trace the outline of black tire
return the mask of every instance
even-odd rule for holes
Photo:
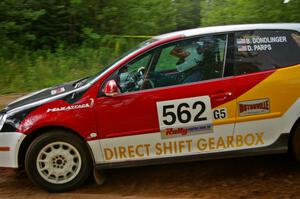
[[[291,146],[291,150],[292,148],[291,152],[293,156],[293,157],[296,161],[300,163],[300,124],[299,121],[292,135]]]
[[[67,131],[61,130],[53,130],[44,133],[35,139],[30,145],[25,156],[25,166],[26,172],[32,181],[46,190],[50,192],[63,192],[75,189],[83,185],[87,180],[91,172],[93,165],[90,154],[85,142],[79,137]],[[63,177],[70,179],[63,179],[60,183],[52,182]],[[53,173],[56,175],[51,175],[47,178],[47,171],[44,170],[48,170],[48,173]],[[37,163],[38,159],[44,162],[43,157],[46,163]],[[37,169],[43,166],[50,169]],[[61,156],[57,155],[60,153],[64,155]],[[41,151],[46,151],[46,153],[42,153]],[[64,152],[57,151],[59,150]],[[62,161],[66,162],[61,163]]]

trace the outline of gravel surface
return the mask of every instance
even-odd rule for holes
[[[107,199],[124,198],[173,198],[224,198],[228,199],[237,198],[300,198],[300,166],[292,160],[286,155],[273,155],[271,156],[266,156],[220,160],[214,160],[199,162],[154,166],[106,170],[106,180],[103,186],[98,186],[93,182],[89,183],[77,190],[68,193],[52,194],[46,192],[31,183],[24,172],[18,172],[3,170],[0,173],[0,198],[25,198],[40,199],[45,198],[50,199],[58,199],[62,198],[67,199],[88,199],[103,198]]]

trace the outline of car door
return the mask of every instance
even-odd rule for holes
[[[235,83],[237,87],[237,112],[237,121],[235,129],[235,136],[244,137],[240,145],[240,149],[257,148],[257,147],[268,146],[276,142],[282,134],[289,133],[292,126],[296,121],[300,103],[299,98],[298,90],[299,80],[300,46],[299,33],[285,30],[250,30],[248,31],[242,31],[231,35],[234,41],[234,63]]]
[[[101,163],[114,162],[129,160],[139,160],[190,155],[230,150],[233,143],[233,132],[235,120],[236,108],[234,77],[223,78],[227,39],[225,34],[220,35],[211,35],[173,42],[157,48],[125,65],[115,72],[109,79],[115,79],[120,86],[121,93],[112,97],[102,96],[97,99],[98,128],[101,138],[102,158]]]

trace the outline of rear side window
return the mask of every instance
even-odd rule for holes
[[[299,33],[291,31],[279,30],[252,30],[248,31],[238,32],[234,34],[234,62],[233,66],[235,75],[247,74],[250,73],[263,71],[273,69],[300,64],[300,37]]]

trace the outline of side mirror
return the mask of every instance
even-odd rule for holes
[[[119,93],[119,89],[115,80],[109,80],[105,85],[103,91],[106,96],[111,96],[109,97],[117,95]]]

